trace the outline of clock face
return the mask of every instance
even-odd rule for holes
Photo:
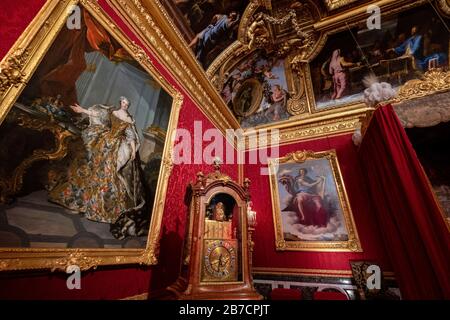
[[[204,280],[221,281],[225,281],[234,280],[236,273],[236,242],[228,240],[205,240],[205,246],[206,248],[204,258]]]

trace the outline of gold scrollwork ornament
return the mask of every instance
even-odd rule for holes
[[[24,82],[25,75],[22,71],[24,65],[29,55],[28,50],[24,50],[18,47],[0,66],[0,97],[10,88],[18,85]]]
[[[33,154],[21,162],[18,167],[16,167],[10,177],[0,179],[0,203],[6,203],[10,201],[12,196],[19,192],[23,184],[23,178],[26,172],[35,162],[43,160],[56,160],[64,158],[67,154],[68,150],[68,142],[75,136],[69,131],[64,129],[53,122],[49,121],[43,121],[39,119],[32,118],[24,113],[22,113],[17,116],[17,122],[19,126],[39,131],[49,130],[55,138],[56,146],[53,150],[34,150]]]

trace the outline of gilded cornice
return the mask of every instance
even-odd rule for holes
[[[352,270],[346,270],[324,269],[317,269],[295,268],[284,268],[262,267],[253,267],[253,275],[281,275],[304,276],[331,277],[336,277],[340,278],[345,277],[352,277]],[[394,272],[390,271],[383,271],[383,276],[387,278],[395,279]]]
[[[162,64],[170,71],[172,75],[186,91],[202,111],[214,124],[218,128],[224,133],[226,129],[233,128],[239,128],[239,124],[218,93],[206,76],[204,71],[188,48],[186,43],[169,16],[159,1],[151,0],[107,0],[118,13],[139,36],[149,50],[155,53]]]
[[[428,0],[381,0],[377,1],[372,1],[359,6],[355,6],[343,12],[323,18],[318,22],[313,25],[314,29],[317,31],[326,31],[330,33],[335,33],[359,23],[360,23],[368,18],[367,7],[370,5],[377,5],[380,9],[381,15],[389,15],[429,2]]]
[[[268,133],[267,137],[258,135],[256,131],[249,130],[245,132],[246,141],[245,150],[249,150],[258,149],[263,149],[277,144],[281,145],[308,140],[316,139],[321,137],[349,133],[360,127],[362,122],[373,108],[366,108],[343,112],[338,117],[332,115],[316,117],[308,120],[297,120],[289,123],[279,129],[279,140],[270,141],[270,130]]]
[[[357,1],[358,0],[326,0],[323,2],[325,2],[327,9],[331,11],[353,3]]]

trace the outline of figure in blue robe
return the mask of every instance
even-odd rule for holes
[[[447,59],[447,55],[444,53],[434,53],[430,55],[423,57],[423,38],[421,34],[417,34],[417,27],[413,26],[411,30],[411,37],[406,40],[399,46],[393,49],[394,52],[399,55],[410,55],[414,57],[416,66],[419,70],[424,71],[428,70],[428,67],[431,60],[436,60],[436,65],[443,65]]]
[[[189,45],[190,48],[194,50],[197,60],[203,63],[206,56],[208,52],[216,46],[219,41],[224,39],[228,34],[231,29],[239,22],[239,17],[236,12],[232,12],[228,15],[224,15],[220,14],[214,16],[210,24],[193,39]]]

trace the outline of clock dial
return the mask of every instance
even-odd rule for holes
[[[217,247],[212,251],[211,252],[209,258],[210,266],[211,264],[211,269],[216,273],[221,273],[226,272],[230,265],[231,255],[231,253],[224,247]]]
[[[234,241],[214,240],[205,240],[205,246],[206,248],[204,258],[204,277],[206,280],[217,281],[226,281],[235,279],[236,269],[236,256],[235,243]]]

